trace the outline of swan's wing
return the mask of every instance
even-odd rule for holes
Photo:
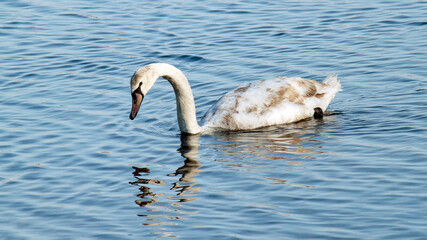
[[[290,101],[298,104],[302,104],[308,99],[312,97],[320,98],[323,97],[326,92],[325,89],[328,86],[325,84],[314,80],[299,78],[286,78],[289,84],[289,87],[287,91],[291,92],[293,93],[295,97],[291,99],[289,99]]]

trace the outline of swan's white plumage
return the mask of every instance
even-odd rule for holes
[[[312,117],[314,113],[314,108],[319,107],[324,111],[336,94],[341,88],[336,76],[331,75],[326,79],[324,83],[297,77],[292,78],[286,77],[280,77],[272,79],[258,81],[236,89],[223,96],[205,115],[202,120],[203,126],[203,130],[207,131],[210,129],[218,130],[222,129],[227,130],[235,130],[252,129],[261,127],[294,122],[307,118]]]
[[[322,82],[296,77],[278,77],[273,79],[257,81],[236,89],[226,94],[215,104],[210,108],[202,119],[202,126],[198,126],[195,115],[195,109],[193,96],[187,80],[181,71],[169,64],[158,63],[148,65],[136,71],[131,80],[131,92],[135,91],[140,87],[144,96],[152,86],[157,78],[162,77],[172,83],[177,99],[177,112],[180,131],[188,133],[198,133],[229,130],[244,130],[294,122],[314,116],[314,108],[319,107],[324,111],[332,100],[337,92],[341,90],[341,85],[336,75],[330,75]]]

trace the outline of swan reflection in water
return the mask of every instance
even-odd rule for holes
[[[176,193],[172,196],[164,196],[153,191],[148,185],[165,185],[164,180],[144,178],[149,175],[150,171],[148,168],[133,167],[134,171],[133,174],[136,180],[129,184],[138,185],[141,193],[137,195],[140,199],[135,201],[138,206],[145,207],[154,207],[147,210],[148,214],[140,214],[137,216],[146,217],[147,222],[143,225],[159,225],[172,224],[163,221],[160,219],[173,220],[182,219],[181,217],[169,215],[195,214],[197,212],[188,212],[176,210],[169,211],[171,208],[162,204],[156,207],[163,208],[163,212],[169,212],[166,214],[159,214],[160,210],[155,207],[150,205],[157,202],[171,202],[171,206],[176,207],[182,206],[178,203],[194,201],[198,198],[194,198],[195,193],[199,192],[200,188],[194,186],[197,185],[195,177],[201,172],[200,168],[202,165],[197,159],[199,145],[198,143],[200,135],[191,135],[181,134],[181,146],[177,150],[184,159],[184,165],[178,168],[174,173],[168,174],[168,176],[172,177],[180,175],[179,180],[173,183],[171,190]]]
[[[185,207],[183,203],[197,200],[197,193],[201,191],[196,179],[202,171],[202,165],[199,160],[199,140],[202,136],[204,142],[203,147],[216,154],[213,160],[221,164],[223,170],[238,170],[246,172],[270,171],[263,166],[272,160],[283,161],[289,168],[305,168],[302,163],[308,159],[315,159],[317,154],[324,154],[328,152],[322,150],[323,140],[318,140],[320,135],[332,131],[335,126],[334,116],[330,115],[324,120],[316,120],[312,119],[286,125],[269,127],[247,132],[233,132],[210,135],[181,135],[181,146],[177,150],[184,159],[184,165],[180,167],[173,173],[167,175],[171,177],[180,176],[179,180],[172,184],[170,189],[173,193],[168,196],[155,192],[152,188],[161,185],[166,185],[164,180],[147,178],[150,174],[150,170],[146,168],[132,167],[136,170],[133,173],[136,181],[130,183],[139,186],[140,192],[135,204],[147,208],[146,213],[138,215],[145,218],[145,225],[178,225],[177,220],[197,214],[197,210]],[[287,179],[261,177],[269,184],[281,184],[285,186],[304,187],[315,187],[296,183],[290,184]]]

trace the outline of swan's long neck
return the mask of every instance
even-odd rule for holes
[[[196,113],[194,99],[191,88],[186,77],[180,70],[173,66],[168,64],[160,63],[150,64],[150,70],[152,70],[155,75],[155,80],[160,77],[162,77],[170,82],[173,87],[176,96],[177,112],[178,123],[180,128],[181,132],[193,134],[199,133],[201,130],[196,118]]]

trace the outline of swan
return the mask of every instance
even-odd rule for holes
[[[169,81],[173,88],[176,96],[178,124],[181,132],[189,134],[195,134],[222,131],[248,130],[273,125],[290,123],[312,117],[322,117],[323,113],[338,91],[341,91],[341,85],[336,75],[330,75],[322,82],[296,77],[280,77],[250,83],[229,92],[217,101],[207,112],[201,120],[201,126],[197,123],[194,99],[190,85],[186,77],[178,68],[166,63],[152,63],[138,69],[133,75],[130,82],[131,87],[132,105],[130,116],[131,121],[136,117],[144,97],[154,84],[157,79],[161,77]]]

